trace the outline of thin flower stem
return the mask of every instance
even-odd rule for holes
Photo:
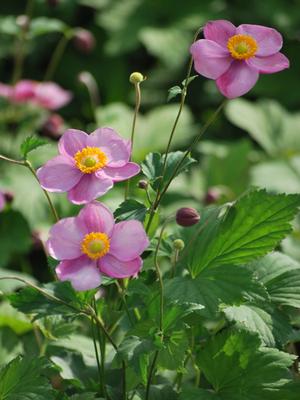
[[[65,51],[67,45],[70,39],[72,38],[73,34],[73,30],[69,29],[63,33],[63,35],[59,41],[53,53],[49,63],[47,67],[46,72],[44,77],[44,81],[48,81],[52,79],[54,74],[61,59]]]
[[[117,280],[115,283],[118,289],[118,291],[120,295],[121,299],[125,309],[125,311],[132,327],[134,326],[134,322],[131,315],[130,314],[128,306],[126,301],[125,294],[123,289]]]
[[[92,336],[95,354],[97,365],[98,373],[99,377],[100,395],[102,395],[102,391],[104,391],[103,372],[101,366],[99,355],[96,338],[94,323],[94,322],[91,318],[91,326]]]
[[[135,109],[133,117],[132,127],[131,134],[131,155],[133,151],[135,133],[136,123],[141,103],[141,95],[140,84],[139,82],[134,84],[135,90]],[[126,182],[124,198],[126,200],[129,194],[130,186],[130,180],[129,178]],[[131,157],[130,155],[130,159],[131,161]]]
[[[150,392],[150,388],[152,380],[152,379],[154,372],[157,359],[159,354],[159,350],[156,350],[152,363],[150,367],[150,369],[149,373],[146,387],[146,391],[145,400],[149,400]]]
[[[0,156],[0,160],[3,160],[14,164],[19,165],[25,166],[25,161],[21,161],[12,159],[8,157],[1,155]]]

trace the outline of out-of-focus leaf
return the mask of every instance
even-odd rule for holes
[[[12,271],[7,269],[1,268],[0,271],[0,290],[4,293],[8,293],[12,292],[18,288],[19,288],[23,286],[25,284],[18,280],[10,279],[1,279],[1,278],[9,276],[13,276],[19,278],[25,279],[33,283],[36,283],[36,279],[32,276],[28,274],[16,271]]]
[[[147,209],[144,204],[141,203],[133,199],[129,199],[121,203],[114,213],[115,218],[119,221],[130,220],[138,220],[142,222],[145,220],[146,212],[147,214]]]
[[[9,362],[18,355],[20,355],[23,351],[23,347],[18,337],[17,336],[11,329],[7,328],[1,328],[0,331],[0,366],[1,366]]]
[[[30,321],[23,313],[19,312],[8,303],[3,301],[0,305],[0,327],[8,327],[12,330],[17,334],[20,335],[32,330],[32,325]]]
[[[19,33],[20,29],[17,25],[16,22],[16,17],[9,15],[7,16],[1,16],[0,21],[0,33],[6,34],[9,35],[16,35]]]
[[[63,32],[67,29],[67,25],[62,21],[58,19],[43,17],[37,17],[32,20],[30,26],[30,34],[33,38],[34,37],[55,32]]]

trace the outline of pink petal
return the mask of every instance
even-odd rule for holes
[[[53,82],[43,82],[36,84],[35,89],[34,102],[40,106],[44,108],[52,110],[60,108],[69,103],[72,97],[71,93],[61,88],[60,86]]]
[[[281,34],[277,31],[275,29],[262,26],[258,25],[244,24],[238,27],[235,34],[243,34],[252,36],[256,40],[258,45],[258,49],[256,55],[259,56],[267,56],[272,55],[276,53],[281,49],[283,41]]]
[[[132,276],[138,273],[142,266],[142,259],[139,257],[129,261],[121,261],[109,254],[108,254],[99,260],[98,264],[100,268],[100,272],[108,276],[116,278],[124,278]]]
[[[3,97],[7,98],[12,96],[13,91],[13,87],[12,86],[0,83],[0,96]]]
[[[97,201],[94,201],[83,207],[78,216],[78,217],[85,225],[88,232],[101,232],[105,233],[110,237],[115,223],[114,218],[112,212],[103,204]]]
[[[214,21],[210,21],[205,25],[204,30],[204,35],[205,39],[208,39],[217,43],[222,46],[222,47],[227,48],[227,44],[228,40],[231,36],[235,35],[236,29],[236,28],[230,21],[224,20],[216,20]]]
[[[230,66],[232,62],[232,58],[229,54],[228,50],[225,49],[215,42],[210,40],[200,39],[191,45],[190,51],[192,55],[194,60],[195,70],[200,74],[208,78],[212,79],[216,79],[226,72]]]
[[[121,260],[128,261],[133,259],[140,255],[149,245],[149,241],[143,226],[139,221],[133,220],[125,221],[115,224],[110,243],[110,249],[109,254],[114,256]]]
[[[35,94],[35,88],[37,84],[35,81],[29,80],[22,80],[17,83],[13,89],[12,100],[16,102],[25,102],[33,98]]]
[[[111,179],[115,182],[117,182],[125,180],[130,178],[136,175],[140,172],[140,168],[138,164],[132,162],[128,162],[127,164],[121,167],[115,167],[117,168],[110,167],[106,167],[101,171],[100,172]]]
[[[278,72],[284,69],[289,68],[289,61],[287,57],[281,53],[276,53],[276,54],[266,57],[253,57],[248,59],[247,62],[248,65],[254,68],[260,73],[266,73],[266,74]]]
[[[72,161],[68,158],[64,156],[60,155],[50,160],[42,167],[38,169],[37,173],[41,186],[48,191],[53,192],[64,192],[68,191],[77,184],[80,180],[82,173],[77,169]]]
[[[116,167],[120,167],[125,165],[129,161],[130,155],[130,150],[129,141],[121,138],[113,129],[105,127],[106,128],[100,128],[91,133],[88,139],[88,145],[92,147],[100,147],[104,151],[107,156],[109,161],[107,166]]]
[[[63,261],[57,266],[56,271],[59,280],[64,281],[70,281],[72,285],[75,290],[82,291],[97,288],[101,283],[101,275],[95,261],[90,259],[86,256],[82,256],[74,260],[67,260]]]
[[[87,233],[85,228],[78,219],[79,218],[72,217],[59,220],[51,229],[49,233],[49,238],[46,244],[47,249],[50,255],[54,258],[59,260],[74,259],[79,257],[82,255],[81,248],[81,243],[85,234]]]
[[[85,204],[90,202],[103,195],[110,189],[113,187],[113,183],[111,179],[107,178],[103,178],[99,179],[95,174],[84,174],[77,185],[71,189],[68,193],[68,198],[72,203],[77,204]]]
[[[228,71],[216,80],[217,87],[224,96],[228,98],[235,98],[243,95],[249,91],[256,83],[260,74],[255,69],[248,66],[245,62],[241,61],[234,61]]]
[[[87,144],[88,135],[84,132],[80,130],[74,129],[67,129],[59,141],[58,146],[59,151],[61,154],[69,156],[73,158],[76,153],[81,150],[88,145]]]

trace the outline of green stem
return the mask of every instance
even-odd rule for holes
[[[132,327],[134,326],[134,322],[130,313],[129,310],[126,300],[124,291],[118,281],[115,282],[115,283],[118,289],[118,291],[120,295],[121,299],[125,309],[125,311]]]
[[[149,400],[150,392],[150,388],[154,372],[157,359],[158,358],[159,350],[156,350],[152,363],[150,367],[150,369],[149,373],[146,387],[146,391],[145,400]]]
[[[137,118],[139,111],[141,103],[141,96],[140,83],[136,83],[134,84],[135,88],[135,109],[133,117],[132,127],[131,134],[131,156],[133,151],[134,141],[135,131]],[[130,180],[129,178],[126,182],[124,198],[126,200],[129,194],[130,186]],[[131,161],[131,157],[130,155],[130,159]]]
[[[103,378],[103,374],[100,361],[99,355],[96,338],[95,330],[94,326],[94,322],[91,318],[91,326],[92,336],[95,354],[96,358],[98,372],[99,378],[99,382],[100,390],[99,392],[101,396],[103,391],[104,385]]]
[[[63,35],[59,41],[53,53],[45,73],[44,81],[48,81],[51,80],[63,55],[66,47],[70,39],[72,38],[73,34],[73,30],[69,30],[63,33]]]

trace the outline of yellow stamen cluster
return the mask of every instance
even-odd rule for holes
[[[105,233],[97,232],[92,232],[90,233],[85,235],[85,236],[81,244],[81,251],[85,254],[90,258],[94,260],[95,260],[102,257],[109,251],[110,247],[110,241],[108,237]]]
[[[88,146],[77,152],[74,156],[75,163],[77,168],[82,172],[87,174],[92,173],[103,167],[107,164],[108,160],[106,155],[103,151],[96,147],[90,147]]]
[[[256,40],[252,37],[248,35],[239,34],[231,37],[229,39],[227,43],[227,47],[233,58],[237,59],[238,60],[244,60],[254,56],[258,50],[258,46]]]

